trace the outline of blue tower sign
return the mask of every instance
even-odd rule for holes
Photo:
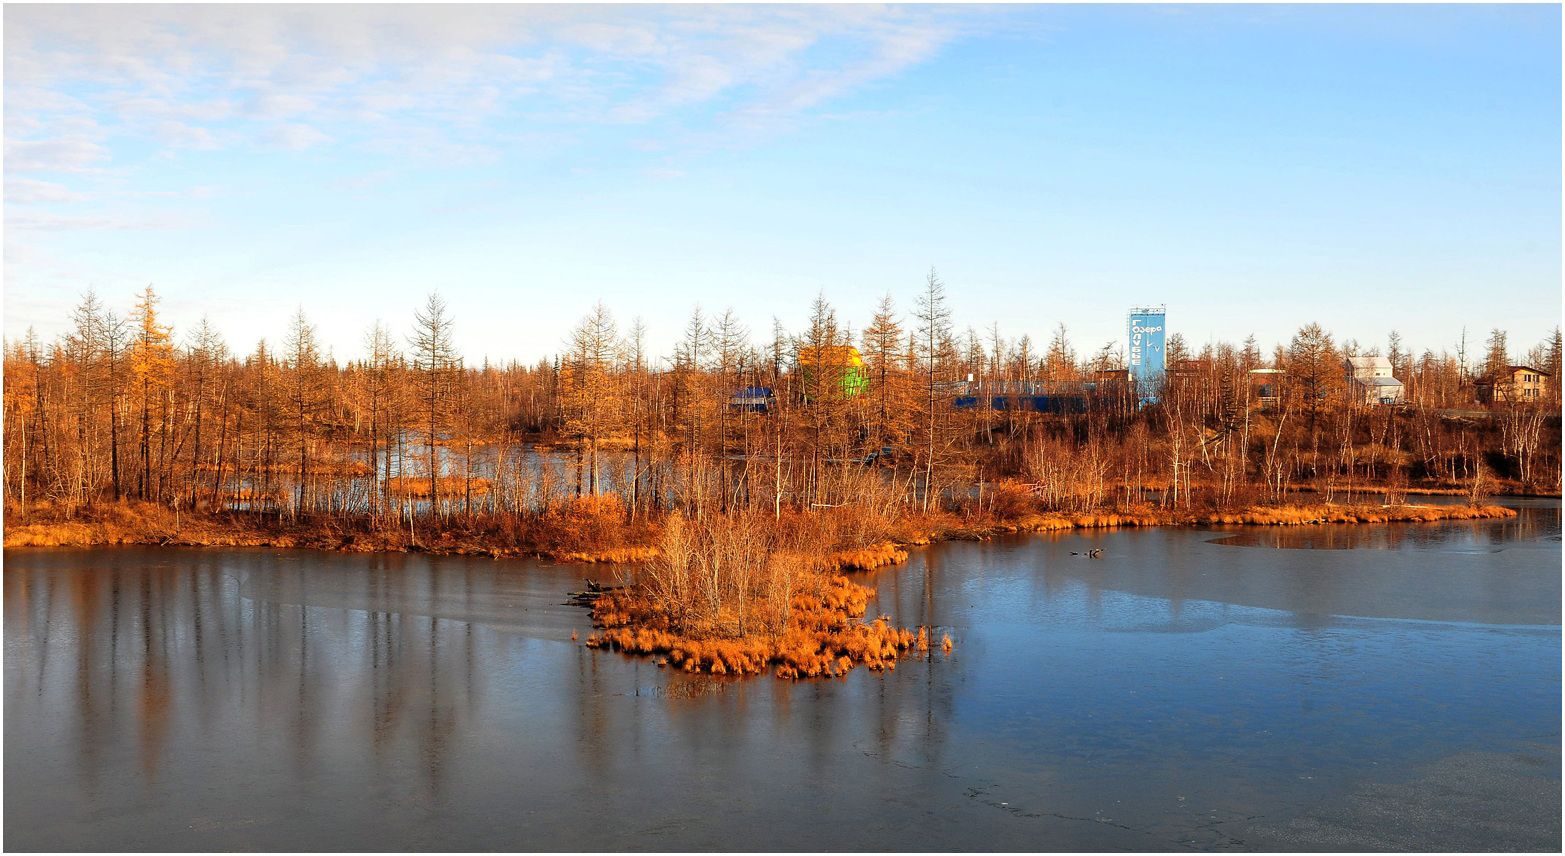
[[[1129,313],[1127,329],[1128,343],[1128,364],[1130,379],[1134,383],[1137,396],[1142,403],[1156,401],[1157,391],[1165,372],[1165,306],[1132,308]]]

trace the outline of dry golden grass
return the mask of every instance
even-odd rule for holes
[[[487,495],[490,489],[489,480],[476,477],[469,479],[458,476],[443,476],[438,479],[438,486],[441,496],[447,499],[457,498],[465,496],[470,485],[472,494],[476,496]],[[430,482],[428,476],[397,476],[387,480],[387,488],[392,496],[401,498],[428,499],[430,495]]]
[[[1393,522],[1433,522],[1447,520],[1469,520],[1516,517],[1517,511],[1497,506],[1444,505],[1440,506],[1405,505],[1393,506],[1348,506],[1321,504],[1305,506],[1256,507],[1236,512],[1211,513],[1196,518],[1193,522],[1208,525],[1298,525],[1343,523],[1370,524]]]
[[[539,554],[560,562],[609,563],[632,563],[650,561],[659,554],[655,543],[660,530],[656,525],[647,521],[630,519],[624,501],[616,495],[606,495],[578,497],[526,522],[515,537],[524,543],[532,545]]]
[[[267,514],[176,511],[165,505],[135,501],[103,503],[71,513],[48,504],[35,504],[25,516],[9,508],[5,518],[5,547],[74,547],[129,544],[302,547],[353,552],[400,552],[414,550],[440,554],[504,556],[540,555],[560,561],[629,563],[646,561],[656,555],[654,525],[627,521],[622,508],[614,509],[615,499],[575,502],[568,508],[534,518],[502,520],[453,516],[436,524],[422,519],[411,535],[404,524],[376,527],[369,519],[291,518]]]
[[[131,501],[68,510],[47,502],[30,505],[25,514],[13,507],[6,509],[4,541],[5,547],[51,547],[140,544],[303,547],[360,552],[421,550],[434,553],[503,556],[539,555],[561,562],[636,564],[657,561],[663,525],[659,521],[630,517],[618,496],[579,497],[540,515],[517,517],[450,517],[435,523],[421,522],[411,536],[404,527],[376,527],[368,520],[316,518],[291,519],[270,515],[176,511],[165,505]],[[1353,505],[1319,504],[1251,507],[1229,511],[1175,512],[1149,507],[1084,514],[1049,513],[1033,510],[1013,499],[1007,501],[1007,516],[942,512],[907,516],[894,521],[869,519],[868,515],[785,513],[780,521],[764,520],[761,525],[776,528],[781,541],[808,546],[811,568],[828,574],[874,570],[905,562],[908,547],[944,540],[986,538],[997,534],[1148,525],[1253,525],[1366,524],[1509,518],[1517,513],[1499,506],[1436,505]],[[755,526],[754,517],[732,525]],[[428,483],[411,480],[411,489]]]
[[[7,525],[4,540],[4,547],[54,547],[112,543],[94,525],[78,522],[57,522],[17,525]]]
[[[658,556],[658,548],[648,546],[625,546],[586,550],[549,550],[541,554],[552,560],[564,563],[577,563],[592,564],[596,563],[627,564],[651,561]]]
[[[669,664],[684,671],[720,675],[756,675],[772,669],[778,678],[791,679],[840,676],[860,665],[873,670],[894,669],[896,660],[911,651],[927,652],[928,629],[920,628],[918,633],[893,627],[884,615],[870,622],[862,621],[873,591],[840,575],[817,575],[809,591],[798,593],[791,598],[787,623],[781,632],[738,637],[699,638],[671,631],[669,618],[641,589],[618,589],[599,598],[593,610],[594,621],[602,630],[587,637],[588,647],[606,647],[638,655],[663,654]]]
[[[834,572],[868,571],[905,562],[909,556],[908,552],[892,542],[885,541],[860,548],[836,551],[826,557],[822,563],[823,570]]]
[[[130,501],[100,505],[68,517],[60,510],[45,505],[32,508],[25,523],[14,511],[6,514],[4,547],[70,547],[141,544],[213,545],[218,546],[294,546],[291,539],[252,528],[236,522],[219,520],[209,515],[176,512],[165,505]]]
[[[349,461],[316,461],[310,468],[314,475],[328,475],[366,476],[371,474],[371,468],[366,461],[353,460]],[[246,464],[246,471],[264,471],[283,474],[293,474],[298,472],[297,462],[277,461],[268,465]],[[216,465],[210,462],[203,462],[196,467],[199,472],[209,473],[217,471]],[[225,471],[232,473],[234,469],[233,463],[229,462],[224,465]]]

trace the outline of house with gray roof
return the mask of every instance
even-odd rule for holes
[[[1402,403],[1405,394],[1402,382],[1394,377],[1392,364],[1385,356],[1352,356],[1343,362],[1351,400],[1357,403],[1372,405]]]

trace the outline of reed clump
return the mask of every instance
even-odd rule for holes
[[[647,562],[657,557],[657,547],[641,546],[621,546],[587,550],[551,550],[543,554],[548,558],[560,562],[593,564],[598,563],[625,564]]]
[[[860,548],[834,551],[823,560],[823,570],[838,572],[868,571],[905,562],[909,556],[908,552],[891,541],[885,541]]]
[[[598,597],[592,615],[599,630],[587,638],[586,645],[641,655],[664,655],[668,665],[688,672],[718,675],[755,675],[771,670],[780,678],[795,679],[839,676],[860,665],[872,670],[893,669],[898,658],[927,648],[927,630],[923,649],[915,631],[894,627],[887,616],[864,622],[873,590],[833,571],[839,557],[810,548],[787,527],[768,528],[763,519],[710,518],[696,521],[677,516],[670,518],[657,558],[639,571],[636,581]],[[886,550],[875,550],[877,559],[889,555]]]

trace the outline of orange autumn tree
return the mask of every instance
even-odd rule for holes
[[[159,435],[159,470],[167,456],[169,405],[166,394],[170,390],[175,365],[172,329],[158,321],[158,297],[149,283],[140,296],[132,314],[132,321],[135,330],[131,353],[131,372],[134,385],[140,392],[140,411],[139,460],[141,467],[138,482],[138,494],[145,499],[161,499],[160,485],[153,484],[152,426],[151,417],[155,401],[160,406]]]

